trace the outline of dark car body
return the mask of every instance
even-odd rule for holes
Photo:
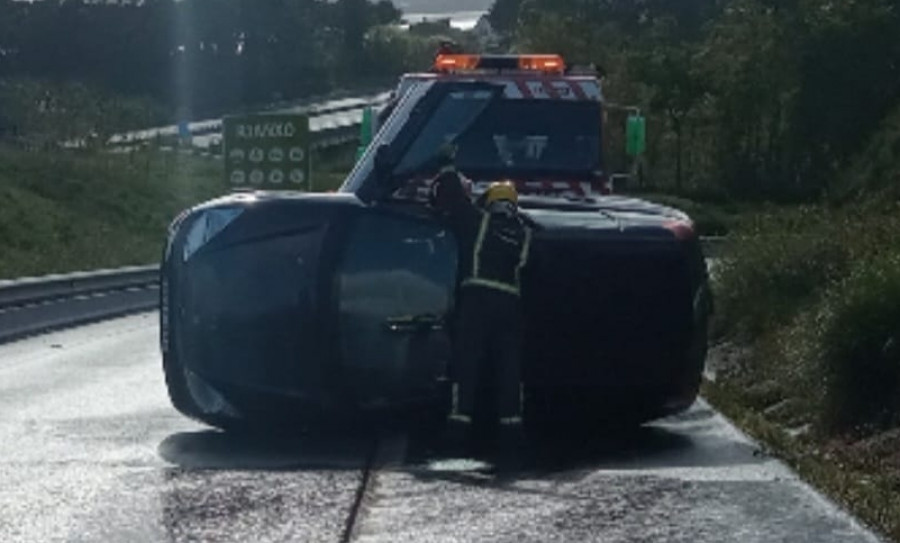
[[[443,405],[451,377],[452,320],[457,274],[456,238],[421,199],[402,197],[412,178],[383,175],[397,168],[396,147],[423,141],[422,125],[448,93],[483,89],[483,83],[431,81],[406,93],[338,193],[255,192],[233,194],[186,210],[171,226],[161,270],[161,339],[167,384],[174,406],[185,414],[224,428],[239,422],[254,424],[292,415],[311,418],[383,409]],[[706,323],[710,308],[706,264],[689,219],[681,212],[640,200],[612,196],[576,199],[526,194],[521,197],[522,210],[535,229],[531,261],[522,279],[526,323],[524,372],[527,416],[534,420],[562,412],[640,422],[686,409],[696,399],[706,352]]]

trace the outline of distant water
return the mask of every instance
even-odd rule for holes
[[[446,13],[471,11],[486,12],[493,4],[495,0],[394,0],[394,5],[406,13]]]
[[[427,19],[431,21],[449,18],[452,27],[463,30],[468,30],[473,28],[477,23],[480,18],[487,11],[456,11],[458,12],[434,13],[404,13],[403,18],[405,22],[410,24],[421,22]]]

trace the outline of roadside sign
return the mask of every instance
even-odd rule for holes
[[[643,154],[646,148],[646,129],[645,118],[638,114],[633,114],[628,117],[626,127],[626,151],[629,156],[637,156]]]
[[[226,184],[232,189],[245,188],[275,190],[311,190],[311,171],[309,125],[307,116],[296,114],[263,114],[230,116],[223,119],[224,150]]]

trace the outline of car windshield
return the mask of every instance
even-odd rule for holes
[[[458,146],[456,161],[458,167],[471,175],[517,175],[523,177],[551,175],[586,175],[600,167],[601,106],[596,101],[579,101],[508,99],[490,100],[486,93],[453,93],[448,96],[401,159],[394,172],[396,176],[407,177],[431,173],[434,168],[432,158],[443,143],[453,140]]]

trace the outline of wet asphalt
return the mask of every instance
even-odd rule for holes
[[[399,433],[375,437],[336,432],[326,436],[305,433],[287,438],[237,437],[214,431],[179,415],[170,406],[162,380],[155,314],[144,314],[0,345],[0,541],[44,542],[63,541],[220,541],[401,542],[410,541],[797,542],[876,542],[877,538],[762,451],[700,400],[688,413],[613,438],[598,430],[545,440],[522,449],[522,465],[498,472],[489,464],[448,456],[444,449]]]

